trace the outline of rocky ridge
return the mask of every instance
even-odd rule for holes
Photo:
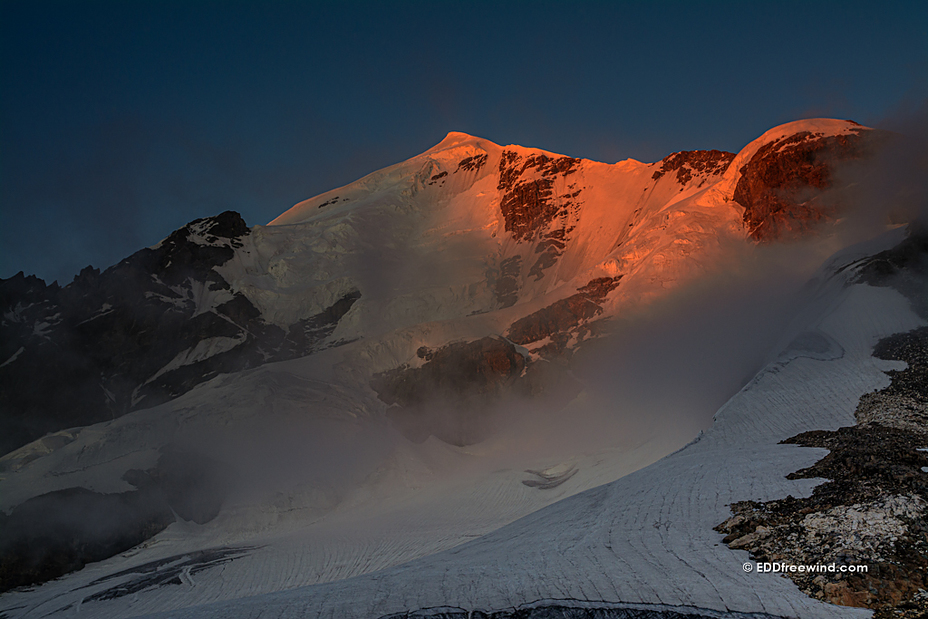
[[[0,453],[5,453],[49,432],[106,420],[172,399],[218,374],[238,371],[272,361],[303,356],[319,348],[361,293],[351,292],[321,313],[298,321],[285,329],[264,321],[259,310],[242,294],[234,290],[216,269],[240,251],[250,231],[238,213],[226,212],[217,216],[193,221],[152,248],[144,249],[103,272],[87,266],[70,285],[60,287],[21,273],[0,283],[0,357],[6,360],[0,366]]]
[[[747,550],[755,561],[807,565],[866,566],[866,572],[784,573],[808,595],[837,604],[875,609],[877,619],[922,617],[928,615],[928,434],[928,326],[880,339],[873,352],[874,357],[906,362],[906,369],[889,371],[890,386],[861,396],[855,414],[857,425],[832,431],[805,432],[782,442],[828,449],[831,453],[811,467],[789,474],[788,479],[824,478],[830,480],[814,488],[812,496],[801,500],[793,497],[765,502],[745,501],[731,504],[733,516],[717,526],[730,548]],[[925,261],[928,235],[916,226],[906,240],[898,246],[850,266],[857,271],[851,281],[863,281],[882,286],[893,285],[909,298],[913,308],[924,317],[924,291],[928,286],[928,272]]]
[[[870,129],[860,128],[844,134],[826,136],[821,132],[803,131],[768,142],[756,151],[749,161],[740,168],[740,177],[734,191],[732,199],[745,207],[744,222],[750,236],[759,241],[769,241],[806,234],[820,222],[835,219],[840,206],[823,199],[823,193],[834,185],[834,164],[863,159],[874,146]]]
[[[681,192],[685,185],[693,179],[694,174],[705,174],[708,178],[702,178],[697,186],[701,186],[713,177],[721,176],[728,168],[735,157],[734,153],[716,150],[698,151],[683,151],[671,154],[662,160],[660,169],[654,172],[652,176],[652,180],[659,180],[663,175],[675,172],[676,181],[681,184]]]

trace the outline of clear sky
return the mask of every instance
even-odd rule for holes
[[[104,268],[194,219],[234,208],[251,224],[265,224],[293,204],[428,149],[454,129],[506,144],[519,144],[607,162],[630,158],[653,162],[674,151],[692,149],[736,150],[774,125],[806,117],[839,117],[879,126],[924,105],[928,95],[928,2],[501,2],[318,2],[90,1],[0,0],[0,278],[22,271],[65,284],[86,264]]]

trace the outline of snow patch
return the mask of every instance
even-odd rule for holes
[[[179,353],[169,362],[148,379],[144,384],[148,384],[167,372],[204,360],[208,358],[231,350],[244,342],[247,338],[247,334],[243,332],[236,337],[214,337],[201,340],[194,346]]]

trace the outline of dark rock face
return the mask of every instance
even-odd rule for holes
[[[519,278],[522,266],[522,257],[517,255],[503,261],[500,265],[500,273],[495,284],[495,295],[500,308],[505,308],[513,306],[518,301],[519,285]]]
[[[583,322],[603,312],[601,304],[608,294],[618,286],[621,276],[613,278],[597,278],[578,290],[578,293],[556,302],[513,323],[507,335],[515,343],[523,345],[560,335],[565,336]]]
[[[506,222],[506,228],[518,242],[530,240],[568,206],[554,199],[553,190],[554,181],[558,176],[565,177],[575,172],[581,160],[568,157],[551,158],[543,154],[531,155],[525,158],[513,151],[503,151],[500,162],[498,189],[501,193],[500,208]],[[522,179],[523,175],[533,177],[529,179]],[[531,176],[526,172],[534,172]]]
[[[886,495],[912,492],[928,496],[928,481],[920,470],[922,466],[928,466],[928,454],[917,451],[918,446],[924,446],[927,437],[894,428],[873,425],[847,427],[832,431],[810,431],[785,440],[784,444],[797,444],[809,447],[819,447],[832,450],[827,456],[812,466],[788,475],[786,479],[808,479],[821,477],[833,480],[817,487],[814,492],[819,505],[826,507],[840,505],[849,493],[858,502],[876,499]]]
[[[874,356],[882,359],[906,361],[906,369],[886,371],[892,382],[887,388],[863,395],[860,399],[855,414],[857,424],[876,424],[920,433],[928,431],[928,326],[905,333],[893,335],[880,341],[874,351]]]
[[[427,183],[428,186],[438,184],[441,188],[444,184],[449,172],[443,171],[442,172],[432,175]]]
[[[820,198],[820,193],[832,186],[834,166],[838,163],[863,158],[871,145],[865,137],[869,131],[862,128],[855,133],[832,136],[802,132],[776,140],[762,146],[740,170],[741,177],[734,191],[733,200],[745,207],[744,222],[752,238],[759,241],[770,241],[807,232],[819,222],[833,218],[835,207],[825,204]]]
[[[874,349],[874,356],[888,360],[899,360],[907,362],[907,367],[902,370],[891,370],[887,372],[891,379],[891,385],[881,392],[908,397],[920,402],[928,402],[928,327],[923,327],[909,332],[890,336],[880,341]]]
[[[484,437],[486,419],[481,417],[490,403],[503,395],[505,389],[513,385],[525,367],[525,360],[512,344],[500,338],[488,337],[474,341],[449,344],[435,351],[420,348],[419,357],[428,360],[419,368],[402,367],[373,376],[371,385],[382,401],[395,406],[387,413],[408,438],[421,442],[432,434],[446,442],[457,445],[465,445],[477,442]]]
[[[569,213],[578,211],[580,204],[578,198],[582,190],[574,184],[568,185],[569,192],[559,196],[554,195],[554,182],[559,178],[564,178],[576,172],[581,160],[568,157],[553,158],[540,154],[524,157],[513,151],[504,151],[500,160],[498,189],[500,193],[500,209],[505,221],[505,227],[517,242],[538,241],[534,252],[541,254],[532,267],[529,274],[537,280],[542,278],[546,269],[554,265],[566,246],[569,233],[574,229],[567,224]]]
[[[556,302],[513,323],[507,335],[514,342],[523,345],[541,340],[556,334],[564,333],[575,327],[582,321],[601,313],[602,307],[583,294],[576,294]]]
[[[536,282],[544,277],[544,271],[555,265],[564,245],[559,246],[551,244],[548,245],[540,244],[536,248],[536,252],[541,254],[533,265],[529,272],[529,276],[533,276]]]
[[[661,168],[652,174],[652,179],[656,181],[666,174],[676,172],[676,181],[682,185],[688,184],[693,178],[694,173],[707,176],[720,176],[725,172],[734,158],[735,154],[723,151],[714,150],[698,151],[683,151],[670,154],[662,160]],[[698,186],[702,186],[706,179],[703,179]]]
[[[265,363],[309,354],[331,331],[361,294],[352,292],[318,315],[299,322],[286,330],[263,321],[259,311],[241,293],[235,293],[215,269],[233,257],[250,231],[237,213],[227,212],[218,216],[197,220],[171,234],[157,247],[142,250],[103,272],[87,267],[67,287],[47,286],[37,278],[18,275],[0,283],[0,455],[52,431],[91,424],[172,399],[220,373],[237,371]]]
[[[858,424],[877,423],[887,426],[919,432],[928,430],[928,327],[890,336],[880,341],[874,349],[874,356],[882,359],[906,361],[906,369],[888,371],[892,383],[886,389],[862,395],[855,413]],[[910,235],[897,246],[851,266],[858,270],[854,281],[876,286],[891,286],[908,298],[914,311],[923,318],[928,317],[928,229],[910,229]]]
[[[455,173],[462,171],[469,171],[478,172],[486,164],[488,157],[486,153],[469,157],[468,157],[460,161],[456,170]]]

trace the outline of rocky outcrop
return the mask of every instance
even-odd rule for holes
[[[556,197],[554,193],[554,181],[559,177],[563,178],[575,172],[581,160],[568,157],[549,157],[541,153],[524,157],[513,151],[504,151],[500,159],[498,189],[500,193],[500,209],[505,221],[505,228],[518,241],[527,241],[533,239],[542,231],[560,214],[566,211],[575,195]]]
[[[928,488],[922,468],[928,464],[928,455],[918,449],[928,444],[928,434],[870,425],[801,434],[783,442],[830,449],[829,455],[811,467],[789,475],[788,479],[823,478],[833,480],[816,487],[811,498],[797,499],[792,497],[761,503],[748,500],[731,505],[733,516],[717,527],[730,547],[749,551],[754,561],[806,566],[835,565],[835,571],[785,573],[808,595],[837,604],[877,609],[917,604],[916,593],[928,586]],[[866,566],[865,572],[842,571],[842,566]],[[922,603],[921,610],[928,611],[928,605]]]
[[[387,615],[378,619],[781,619],[765,613],[744,613],[733,611],[722,612],[690,606],[671,606],[659,604],[632,604],[597,602],[570,599],[558,599],[554,600],[541,600],[511,608],[497,610],[467,609],[452,607],[427,608]]]
[[[553,342],[538,351],[545,355],[561,353],[572,331],[586,321],[602,313],[602,303],[608,294],[618,286],[622,276],[612,278],[608,277],[593,279],[586,285],[578,289],[578,293],[558,301],[514,322],[507,333],[507,337],[516,344],[525,345],[551,337]]]
[[[920,328],[907,333],[896,334],[880,341],[874,348],[874,356],[882,359],[903,361],[907,364],[905,369],[888,371],[891,383],[887,388],[861,396],[855,414],[858,424],[878,423],[885,426],[918,431],[928,430],[928,328]],[[879,253],[856,264],[855,282],[864,282],[873,286],[891,286],[908,298],[914,311],[924,318],[928,318],[928,259],[928,230],[920,227],[910,227],[910,235],[894,248]]]
[[[873,286],[891,286],[908,298],[914,311],[928,321],[928,294],[924,294],[928,286],[928,229],[923,222],[920,226],[917,222],[909,225],[909,234],[906,239],[895,247],[872,256],[855,265],[856,269],[855,281],[866,283]]]
[[[469,171],[478,172],[486,163],[488,159],[488,155],[485,153],[465,158],[459,162],[458,166],[454,172],[463,171]]]
[[[506,388],[512,386],[526,367],[525,359],[509,341],[495,337],[486,337],[479,340],[449,344],[434,351],[421,347],[417,355],[427,361],[419,368],[402,367],[373,376],[371,385],[382,401],[393,406],[387,413],[408,438],[420,442],[433,434],[443,441],[457,445],[471,444],[483,439],[488,420],[485,416],[489,405],[500,398]]]
[[[821,197],[822,192],[832,186],[835,166],[840,163],[863,158],[871,145],[867,135],[870,131],[863,128],[855,132],[830,136],[804,131],[765,143],[740,170],[740,177],[733,193],[733,199],[745,208],[743,221],[751,237],[759,241],[768,241],[800,235],[809,231],[819,222],[834,218],[839,205],[826,203]]]
[[[908,368],[890,372],[891,386],[861,397],[856,413],[858,425],[831,431],[806,432],[783,442],[828,449],[831,453],[811,467],[789,474],[788,479],[824,478],[831,480],[815,488],[811,497],[804,499],[787,498],[763,503],[747,501],[732,504],[733,516],[716,528],[727,535],[723,541],[731,547],[749,551],[756,561],[788,563],[794,565],[866,565],[867,572],[786,573],[806,594],[837,604],[877,609],[879,617],[918,617],[928,613],[928,598],[920,593],[928,587],[928,480],[924,472],[928,466],[928,426],[924,409],[928,401],[928,327],[882,339],[874,350],[875,357],[906,361]],[[869,264],[885,266],[890,257]]]
[[[733,153],[715,150],[698,150],[696,151],[684,151],[673,153],[664,158],[661,162],[661,168],[653,173],[652,178],[655,182],[667,174],[675,172],[676,181],[681,185],[686,185],[693,180],[694,174],[703,177],[700,181],[698,186],[702,186],[708,178],[721,176],[728,168],[735,156]]]
[[[928,326],[910,332],[891,336],[880,341],[874,350],[874,356],[882,359],[906,361],[907,367],[902,370],[892,370],[887,372],[891,379],[891,384],[887,388],[862,396],[855,413],[859,424],[879,423],[884,426],[920,432],[928,430]]]
[[[522,265],[522,258],[519,254],[502,261],[499,268],[499,275],[496,280],[494,288],[495,296],[500,308],[505,308],[510,307],[515,304],[518,299],[520,277]]]
[[[536,241],[535,253],[540,254],[528,274],[538,280],[542,278],[545,270],[554,265],[566,246],[569,233],[574,229],[567,224],[571,210],[577,211],[580,204],[578,197],[583,190],[574,184],[567,184],[567,192],[562,195],[555,195],[555,182],[575,173],[582,160],[566,157],[550,157],[544,154],[520,155],[514,151],[503,151],[500,161],[498,189],[500,193],[500,209],[505,221],[505,228],[518,243]]]
[[[21,274],[0,283],[0,455],[50,432],[111,419],[135,409],[152,406],[178,396],[218,374],[309,354],[328,336],[361,293],[351,292],[321,313],[290,326],[289,330],[264,322],[258,309],[243,295],[235,291],[215,269],[232,258],[250,232],[238,213],[226,212],[215,217],[196,220],[173,233],[156,247],[144,249],[103,272],[88,266],[64,289]]]

